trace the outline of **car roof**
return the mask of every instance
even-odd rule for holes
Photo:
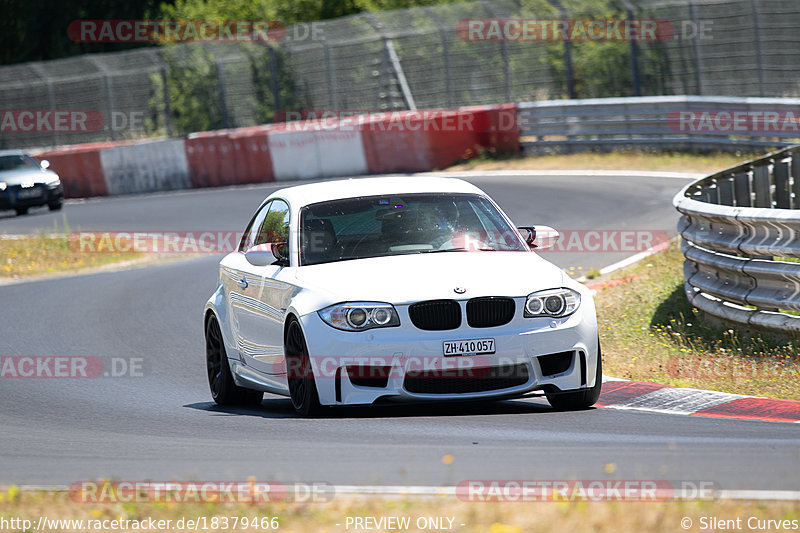
[[[299,207],[324,201],[365,196],[377,196],[387,194],[431,193],[444,193],[457,194],[461,193],[484,194],[479,188],[461,179],[451,178],[415,176],[392,176],[388,177],[353,178],[344,180],[332,180],[283,188],[272,193],[269,198],[279,197],[287,200],[292,205]]]

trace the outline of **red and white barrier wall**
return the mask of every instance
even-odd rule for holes
[[[299,123],[294,127],[273,131],[269,137],[269,146],[273,164],[274,176],[277,181],[282,181],[365,174],[368,170],[361,131],[342,129],[321,130],[322,124],[308,124],[307,128],[302,127],[305,123]]]
[[[100,161],[109,195],[180,189],[185,189],[190,187],[187,159],[183,139],[169,139],[116,146],[100,150]]]
[[[398,172],[412,172],[442,169],[460,160],[473,157],[484,151],[509,153],[519,151],[519,135],[514,104],[462,108],[458,110],[406,111],[330,120],[310,120],[225,130],[194,133],[186,138],[135,142],[129,141],[66,146],[36,154],[38,160],[49,159],[52,169],[61,175],[66,197],[83,197],[279,181]]]

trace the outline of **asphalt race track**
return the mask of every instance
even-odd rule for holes
[[[710,482],[723,489],[795,489],[800,468],[800,425],[794,424],[716,419],[599,408],[575,413],[553,412],[544,400],[530,399],[481,404],[407,405],[336,410],[329,419],[296,419],[288,399],[267,395],[259,408],[221,409],[211,402],[205,375],[201,307],[215,287],[219,254],[145,268],[36,281],[0,286],[0,356],[101,356],[143,361],[142,377],[79,379],[0,379],[0,483],[63,485],[86,479],[155,480],[179,479],[304,481],[334,484],[453,485],[467,479],[641,479]],[[686,180],[648,177],[494,177],[470,179],[490,193],[518,224],[543,224],[570,229],[656,229],[674,234],[677,217],[670,200]],[[242,230],[259,202],[279,185],[188,191],[71,202],[62,210],[71,229],[122,231]],[[34,209],[28,217],[0,216],[0,233],[25,233],[62,224],[62,215]],[[584,253],[552,253],[545,257],[563,267],[601,268],[622,259],[626,254]]]

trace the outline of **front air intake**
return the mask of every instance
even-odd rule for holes
[[[528,367],[524,364],[519,364],[477,369],[433,370],[426,370],[415,372],[409,372],[404,379],[404,389],[410,393],[423,394],[465,394],[501,390],[521,386],[528,382],[529,378]]]
[[[542,376],[552,376],[565,372],[571,367],[575,351],[567,351],[537,357],[541,370]]]

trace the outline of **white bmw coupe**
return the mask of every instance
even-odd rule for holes
[[[289,396],[296,411],[306,416],[333,406],[364,404],[393,400],[440,401],[514,398],[529,394],[544,395],[556,409],[581,409],[595,404],[600,392],[602,371],[595,307],[590,291],[533,251],[557,239],[555,231],[544,226],[516,228],[495,202],[477,187],[458,179],[391,177],[342,180],[295,186],[275,191],[261,204],[245,230],[237,251],[224,256],[219,265],[219,286],[205,306],[204,317],[208,379],[214,401],[221,405],[258,404],[266,392]]]

